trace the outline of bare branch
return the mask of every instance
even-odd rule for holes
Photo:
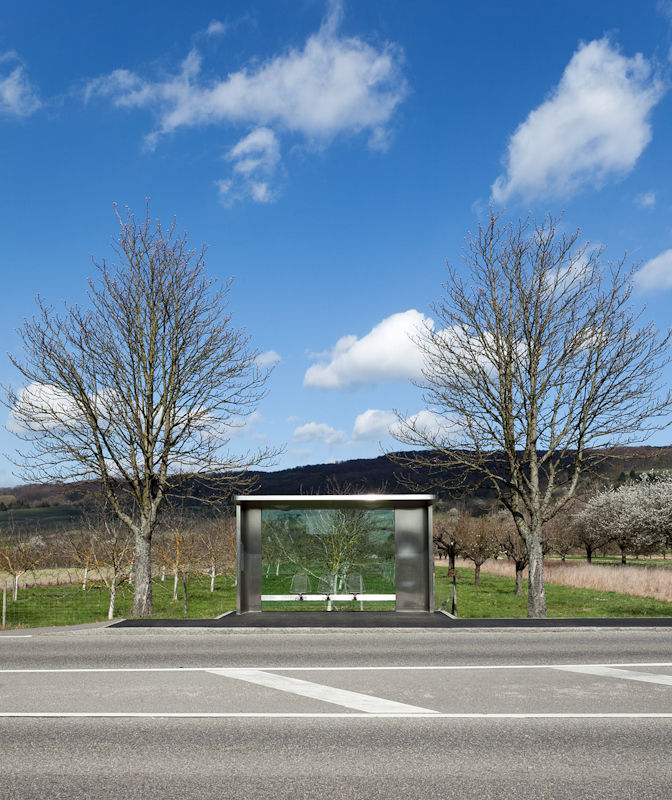
[[[510,512],[530,552],[530,588],[528,614],[545,617],[541,528],[575,495],[582,472],[607,457],[614,446],[640,441],[665,425],[672,398],[660,385],[661,368],[669,362],[670,334],[659,337],[651,324],[640,326],[641,313],[631,308],[632,276],[623,262],[603,265],[602,251],[579,245],[580,231],[567,235],[550,215],[539,223],[529,219],[507,225],[492,211],[487,224],[466,239],[464,278],[451,268],[442,299],[434,306],[437,329],[426,328],[416,339],[426,361],[420,386],[428,409],[442,424],[435,429],[421,426],[417,418],[400,419],[397,440],[426,452],[393,456],[406,466],[441,469],[458,468],[472,484],[476,475],[493,488],[500,503]]]
[[[24,388],[6,393],[13,431],[26,445],[17,458],[23,477],[30,482],[99,479],[108,505],[136,538],[136,614],[151,614],[150,546],[158,512],[168,493],[179,494],[181,483],[188,494],[194,475],[206,475],[211,483],[239,478],[247,468],[267,462],[276,454],[270,450],[235,455],[228,448],[230,436],[264,396],[269,371],[258,368],[247,332],[234,326],[228,304],[230,282],[219,288],[205,273],[205,247],[194,251],[173,223],[167,228],[151,221],[148,208],[144,221],[137,220],[130,211],[118,216],[119,231],[112,244],[117,261],[96,263],[98,278],[90,281],[87,308],[67,304],[59,315],[39,297],[37,314],[22,327],[23,356],[10,358],[25,380]]]

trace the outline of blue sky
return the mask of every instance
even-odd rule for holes
[[[636,300],[661,329],[669,327],[672,292],[672,3],[653,0],[536,2],[359,0],[355,2],[220,0],[97,3],[24,1],[0,11],[0,176],[2,352],[19,350],[16,329],[33,312],[36,293],[54,303],[83,301],[93,257],[106,257],[115,228],[114,201],[140,212],[149,196],[153,217],[177,219],[194,244],[208,243],[208,271],[222,280],[234,276],[231,303],[237,325],[246,327],[267,362],[277,362],[266,399],[233,444],[237,450],[266,444],[286,446],[278,467],[377,455],[393,442],[386,433],[393,407],[410,414],[422,412],[422,399],[408,379],[418,374],[419,359],[407,336],[439,296],[446,261],[459,265],[464,237],[492,203],[512,217],[563,213],[566,229],[581,227],[587,241],[607,245],[607,256],[639,265]],[[0,486],[18,482],[5,456],[0,459]],[[0,382],[17,384],[18,378],[5,357],[0,362]],[[0,450],[10,454],[17,442],[3,429]],[[668,430],[653,443],[670,443]]]

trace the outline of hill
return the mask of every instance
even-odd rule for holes
[[[250,484],[244,489],[234,489],[234,493],[279,495],[332,493],[336,487],[342,491],[362,493],[376,492],[389,493],[408,493],[410,476],[386,455],[373,458],[348,460],[335,463],[309,465],[273,471],[254,471],[248,474]],[[94,481],[68,484],[28,484],[0,490],[0,530],[55,530],[75,524],[98,490],[98,484]],[[464,474],[454,469],[440,471],[440,479],[425,472],[413,476],[417,490],[435,493],[447,503],[463,503],[474,511],[489,507],[494,495],[492,489],[464,479]],[[601,465],[598,479],[615,484],[624,481],[628,476],[645,471],[672,469],[672,447],[631,447],[618,449],[609,460]],[[204,496],[209,492],[208,481],[193,478],[190,489],[195,497]]]

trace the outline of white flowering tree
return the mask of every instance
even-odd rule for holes
[[[627,563],[627,554],[643,554],[664,548],[672,526],[672,483],[668,478],[657,480],[646,479],[624,485],[614,490],[604,490],[592,496],[575,518],[579,535],[591,537],[604,543],[611,542],[620,547],[622,564]]]

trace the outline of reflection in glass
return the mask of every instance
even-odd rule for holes
[[[330,509],[262,510],[262,595],[300,594],[393,594],[395,590],[394,509],[334,508]],[[328,609],[362,607],[359,603],[342,602],[334,605],[331,599],[326,601]],[[281,607],[324,608],[324,602],[315,604],[306,602]],[[386,603],[379,608],[393,608],[395,603]],[[271,607],[280,608],[275,602]]]

